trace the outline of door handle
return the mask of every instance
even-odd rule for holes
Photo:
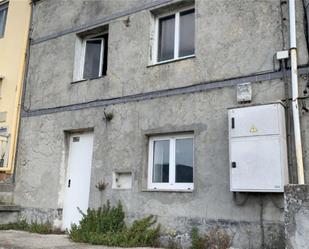
[[[231,128],[234,129],[235,127],[235,120],[234,116],[231,120]]]
[[[70,188],[71,183],[71,179],[69,179],[68,182],[68,188]]]
[[[236,168],[236,162],[232,162],[231,166],[233,167],[231,168]]]

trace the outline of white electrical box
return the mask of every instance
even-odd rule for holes
[[[230,190],[234,192],[284,192],[284,187],[288,182],[287,152],[286,145],[285,113],[284,106],[280,103],[236,108],[228,110],[229,126],[229,144]]]

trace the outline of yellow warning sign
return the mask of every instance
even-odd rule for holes
[[[250,132],[253,133],[257,132],[258,131],[256,127],[254,125],[250,128]]]

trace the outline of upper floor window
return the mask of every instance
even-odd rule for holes
[[[183,190],[193,190],[193,134],[185,134],[183,135],[162,136],[154,137],[150,137],[149,142],[149,154],[148,177],[148,189]]]
[[[156,43],[157,43],[155,47],[157,51],[155,52],[156,58],[155,62],[159,62],[178,59],[194,55],[195,47],[195,9],[191,7],[192,8],[187,8],[177,12],[157,16],[156,21]]]
[[[106,59],[107,47],[107,34],[99,36],[96,37],[90,38],[84,40],[84,50],[83,75],[83,79],[88,79],[100,77],[104,75],[106,75],[107,63]]]
[[[106,75],[107,67],[107,58],[108,38],[108,34],[109,33],[105,32],[100,34],[94,34],[81,37],[77,38],[76,50],[75,61],[75,66],[74,81],[99,78]]]
[[[4,36],[6,23],[8,7],[8,3],[4,3],[6,4],[0,4],[0,38]]]

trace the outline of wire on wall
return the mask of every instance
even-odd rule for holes
[[[239,206],[244,206],[249,198],[249,193],[246,192],[246,193],[233,192],[233,199],[236,205]],[[238,198],[241,196],[242,194],[242,198]]]

